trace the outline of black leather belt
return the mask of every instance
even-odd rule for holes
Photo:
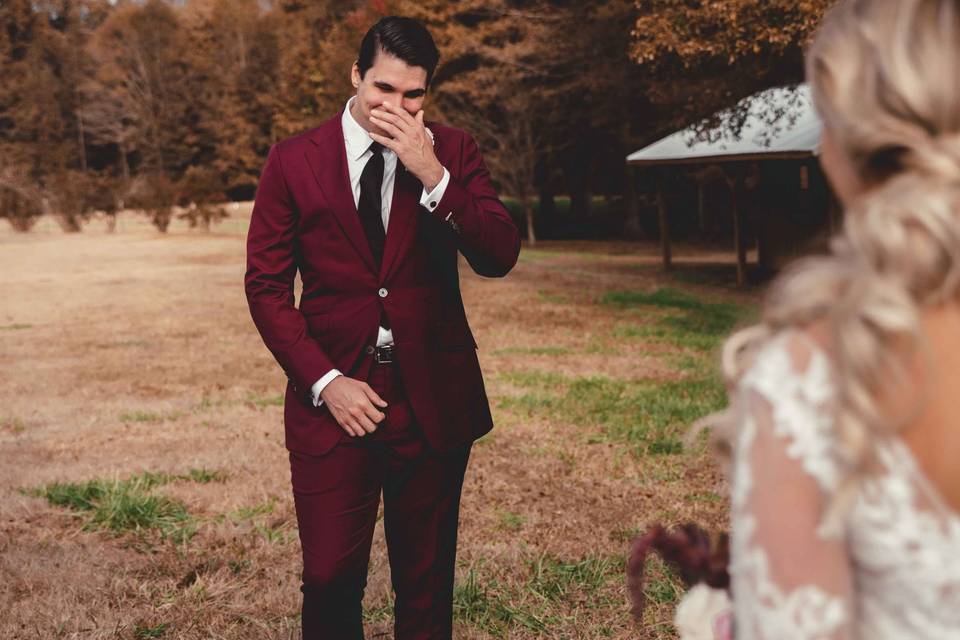
[[[381,364],[390,364],[394,362],[394,345],[386,345],[382,346],[367,346],[365,350],[367,354],[373,356],[376,363]]]

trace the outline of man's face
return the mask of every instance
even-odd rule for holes
[[[372,65],[362,79],[356,62],[352,68],[352,82],[358,93],[351,112],[357,121],[364,129],[385,135],[388,135],[370,123],[370,111],[385,102],[400,106],[413,116],[422,109],[426,91],[426,71],[423,67],[411,66],[398,58],[380,50],[375,57]]]

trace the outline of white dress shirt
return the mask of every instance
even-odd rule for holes
[[[367,131],[360,126],[351,114],[351,107],[356,97],[352,97],[348,102],[343,112],[341,119],[351,189],[355,205],[358,207],[360,195],[360,180],[363,169],[372,156],[369,146],[374,142]],[[382,152],[384,160],[384,169],[381,193],[381,212],[385,232],[389,227],[390,208],[392,204],[398,158],[395,152],[385,147]],[[430,211],[434,210],[442,198],[450,179],[449,171],[444,167],[443,177],[436,187],[429,193],[424,187],[419,204]],[[337,369],[332,369],[317,381],[311,388],[314,405],[319,407],[322,403],[320,395],[329,382],[343,374]],[[377,346],[393,345],[392,331],[381,326],[378,331]]]

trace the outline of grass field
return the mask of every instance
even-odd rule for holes
[[[0,638],[295,638],[299,628],[299,547],[282,436],[282,374],[256,335],[243,297],[244,247],[241,220],[207,234],[175,226],[167,237],[131,220],[109,235],[95,225],[82,234],[64,235],[46,223],[27,236],[0,231],[0,586]],[[700,254],[668,276],[659,271],[655,245],[616,243],[562,243],[526,250],[507,280],[484,280],[463,269],[462,285],[498,427],[475,446],[464,490],[455,608],[457,638],[674,638],[670,620],[680,589],[677,580],[657,564],[647,589],[651,607],[640,625],[629,619],[623,572],[629,540],[652,523],[697,522],[713,530],[726,525],[722,475],[701,446],[684,447],[685,425],[725,401],[713,368],[717,341],[754,308],[756,292],[736,290],[729,256]],[[392,636],[388,572],[381,528],[377,529],[365,606],[367,638]]]

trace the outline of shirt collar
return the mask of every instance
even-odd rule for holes
[[[353,160],[359,160],[368,150],[373,141],[368,132],[362,128],[352,115],[351,110],[351,106],[356,98],[355,96],[348,100],[341,119],[344,138],[347,155]]]

